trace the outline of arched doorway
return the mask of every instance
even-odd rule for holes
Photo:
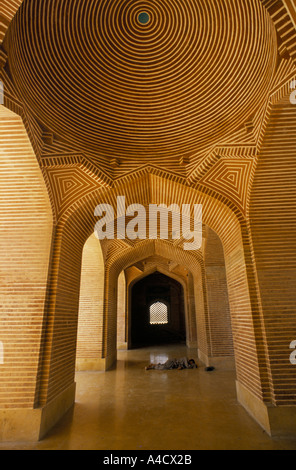
[[[157,271],[135,283],[131,290],[131,332],[130,347],[132,348],[154,344],[162,344],[176,342],[185,342],[186,338],[185,318],[184,309],[184,294],[182,285],[174,279]]]

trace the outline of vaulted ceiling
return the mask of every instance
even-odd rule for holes
[[[5,105],[22,115],[53,200],[56,215],[66,199],[73,202],[100,185],[111,187],[115,181],[144,168],[151,168],[169,178],[177,178],[186,185],[203,187],[227,198],[243,215],[247,211],[248,193],[272,103],[287,93],[289,82],[296,73],[296,50],[295,9],[292,2],[281,0],[112,0],[92,1],[88,0],[2,0],[0,15],[0,77],[5,83]]]
[[[258,0],[196,1],[178,0],[174,2],[121,0],[117,1],[104,0],[100,2],[49,0],[25,0],[12,25],[6,42],[11,75],[23,100],[43,124],[55,134],[88,153],[94,161],[115,157],[124,160],[162,162],[173,159],[188,158],[198,153],[207,151],[237,130],[261,105],[270,86],[276,66],[277,50],[275,28],[267,12]],[[139,20],[142,11],[147,12],[148,23],[143,24]]]

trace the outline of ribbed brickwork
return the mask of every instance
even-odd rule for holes
[[[296,273],[296,225],[295,220],[296,194],[295,190],[296,170],[296,107],[290,104],[288,97],[273,107],[259,159],[252,191],[250,215],[255,258],[262,302],[272,384],[273,400],[275,404],[296,404],[296,369],[290,363],[289,359],[291,351],[289,348],[291,341],[296,339],[296,315],[295,311],[296,299],[295,279]]]
[[[196,344],[197,337],[196,326],[196,314],[194,288],[194,281],[192,273],[184,266],[171,259],[167,259],[162,256],[154,255],[137,264],[138,268],[134,266],[131,267],[126,270],[126,275],[128,291],[129,295],[127,299],[127,314],[130,314],[131,304],[131,289],[135,283],[147,276],[156,272],[157,271],[177,281],[182,285],[184,292],[184,308],[187,328],[186,329],[186,338],[187,344]],[[129,327],[130,325],[130,319],[128,319]]]
[[[240,225],[239,221],[227,206],[212,197],[205,192],[202,193],[187,187],[185,192],[183,185],[148,174],[140,179],[138,184],[135,176],[128,186],[116,187],[116,194],[126,194],[127,204],[136,201],[144,203],[148,200],[155,203],[202,203],[204,210],[204,223],[211,226],[220,236],[224,247],[231,314],[232,318],[239,379],[258,396],[262,395],[261,384],[254,333],[252,306],[250,301],[248,283]],[[58,348],[54,347],[53,352],[57,359],[51,363],[50,385],[50,393],[57,393],[58,389],[64,388],[71,376],[72,350],[75,339],[75,324],[78,307],[78,298],[79,282],[77,278],[79,274],[81,253],[85,240],[92,232],[96,221],[92,214],[97,204],[101,201],[115,204],[116,198],[112,190],[101,195],[99,190],[77,207],[73,206],[75,217],[71,216],[63,230],[62,251],[56,243],[56,260],[58,271],[54,270],[52,280],[54,286],[53,295],[57,288],[58,297],[52,296],[52,316],[55,310],[55,321],[67,336],[67,348],[65,340],[62,347],[64,357],[56,352]],[[137,255],[132,246],[128,249],[124,241],[115,241],[108,258],[115,269],[114,280],[125,267],[155,254],[154,250],[140,243]],[[105,313],[104,334],[105,342],[103,354],[109,354],[114,350],[116,325],[114,314],[117,308],[117,300],[115,296],[118,282],[108,279],[106,286],[106,293],[111,292],[105,299]],[[204,304],[196,302],[199,335],[203,343],[208,344],[204,322]],[[191,263],[186,259],[186,252],[180,248],[180,263],[187,266],[194,271],[194,267],[190,268]],[[175,258],[173,245],[165,256],[169,259]],[[72,329],[63,326],[63,319],[73,323]],[[125,256],[126,261],[118,263],[118,251]],[[60,367],[68,363],[67,375]],[[205,287],[201,286],[198,291],[203,294]],[[160,250],[159,255],[164,256],[164,251]],[[44,381],[45,390],[48,382]]]
[[[1,304],[0,323],[0,338],[4,346],[4,364],[0,366],[0,407],[17,408],[33,408],[35,401],[36,385],[40,354],[40,346],[43,327],[43,318],[46,295],[52,233],[52,218],[49,200],[43,178],[23,124],[20,117],[0,105],[0,139],[1,179],[0,218],[1,224],[0,247],[1,270],[0,275]]]
[[[197,346],[198,344],[197,326],[196,309],[196,305],[199,301],[199,299],[195,299],[194,286],[194,277],[190,271],[188,274],[187,286],[188,292],[188,333],[187,340],[188,340]]]
[[[1,0],[0,11],[0,44],[1,44],[5,35],[5,34],[10,22],[14,16],[17,11],[23,0]]]
[[[38,391],[39,405],[45,405],[73,384],[75,369],[75,358],[77,335],[79,300],[80,279],[82,252],[85,240],[80,241],[79,232],[79,227],[75,226],[69,220],[68,230],[63,232],[58,226],[55,233],[52,266],[49,279],[49,303],[46,312],[46,326],[43,341],[43,359],[40,365],[40,378]]]
[[[211,352],[212,357],[225,357],[234,355],[233,348],[232,332],[230,314],[224,256],[223,247],[218,237],[212,230],[208,229],[207,232],[205,254],[205,275],[207,291],[209,323]]]
[[[165,259],[175,261],[177,265],[186,263],[188,269],[199,273],[199,277],[197,283],[199,286],[201,278],[199,264],[201,261],[201,257],[190,255],[181,249],[176,249],[170,243],[163,241],[153,241],[147,240],[136,244],[135,248],[118,249],[117,252],[112,250],[112,256],[108,257],[107,265],[108,271],[107,280],[109,287],[107,294],[106,305],[106,319],[109,323],[107,330],[107,340],[109,355],[114,345],[114,332],[113,334],[115,312],[116,307],[114,299],[114,292],[115,286],[114,281],[117,277],[119,272],[128,266],[139,262],[139,261],[148,259],[146,266],[148,272],[150,267],[149,257],[158,257],[159,261],[157,265],[161,267],[161,259]],[[196,312],[198,312],[204,308],[202,297]],[[195,321],[189,321],[191,332],[195,327]],[[136,275],[127,277],[129,282],[137,277],[137,273],[133,273]],[[154,265],[155,261],[151,263],[151,269]],[[166,274],[165,269],[165,265],[162,272]],[[180,276],[176,275],[177,281]],[[170,276],[169,271],[166,275]],[[169,268],[167,263],[166,269]],[[198,316],[202,317],[202,313]],[[194,337],[195,331],[192,336]]]
[[[202,262],[199,267],[198,265],[199,270],[195,270],[193,277],[193,289],[195,300],[196,327],[197,333],[198,349],[207,356],[211,356],[211,350],[210,329],[208,311],[207,295],[206,286],[204,266]]]
[[[118,290],[117,313],[117,345],[121,345],[127,341],[127,333],[126,329],[127,323],[126,319],[127,317],[126,312],[127,314],[126,305],[126,287],[125,274],[123,270],[118,277]]]
[[[262,4],[266,7],[272,19],[281,38],[283,45],[294,60],[296,60],[296,42],[295,19],[295,7],[294,3],[290,0],[262,0]]]
[[[293,24],[296,29],[296,5],[294,0],[283,0],[283,3],[286,9]]]
[[[144,28],[136,18],[142,6],[132,1],[68,2],[61,0],[25,0],[12,23],[5,40],[9,56],[10,71],[26,106],[34,111],[46,129],[87,153],[88,158],[98,166],[108,167],[109,174],[120,176],[135,169],[139,160],[144,164],[151,163],[185,176],[188,162],[196,162],[202,156],[244,124],[246,118],[253,114],[268,91],[276,65],[276,31],[268,13],[258,0],[239,1],[235,0],[196,0],[188,3],[181,0],[148,1],[145,7],[149,12],[151,22]],[[240,81],[231,70],[241,70]],[[81,17],[88,25],[87,29],[81,25]],[[233,36],[232,29],[240,33]],[[222,27],[212,28],[215,23]],[[58,100],[54,96],[58,89]]]
[[[77,349],[76,356],[77,360],[95,360],[101,358],[102,354],[103,318],[104,282],[104,262],[101,248],[99,240],[93,235],[86,241],[83,251],[82,258],[81,277],[79,307],[78,326]]]
[[[180,278],[188,296],[187,311],[190,340],[198,339],[198,347],[206,356],[235,356],[238,382],[259,399],[279,405],[295,404],[295,368],[289,363],[290,343],[296,339],[295,294],[295,154],[296,108],[287,100],[291,82],[296,76],[295,2],[288,0],[175,1],[149,2],[151,24],[144,28],[137,20],[137,10],[120,7],[122,2],[72,2],[66,17],[62,0],[25,0],[0,49],[0,75],[5,84],[5,105],[22,116],[23,121],[1,107],[0,148],[3,157],[1,213],[1,254],[3,295],[0,336],[4,346],[4,364],[0,364],[1,386],[0,405],[6,407],[30,407],[47,404],[73,384],[78,323],[78,358],[113,357],[117,342],[116,331],[124,338],[123,284],[118,291],[118,275],[132,266],[139,266],[128,271],[127,284],[143,273],[142,261],[150,258],[146,269],[160,268]],[[191,254],[183,250],[182,241],[117,240],[101,243],[102,253],[94,247],[95,208],[100,202],[116,206],[116,197],[123,194],[129,204],[202,204],[204,224],[208,233],[205,249]],[[0,8],[0,44],[11,20],[22,1],[2,0]],[[167,23],[157,41],[151,29],[158,19]],[[176,24],[186,36],[171,35],[169,43],[167,34]],[[213,32],[214,47],[209,51],[208,31],[217,24]],[[177,265],[187,268],[188,281],[177,269]],[[102,29],[98,30],[94,18],[104,18]],[[83,43],[90,47],[83,60],[84,49],[76,46]],[[121,14],[127,19],[126,28],[120,28]],[[81,28],[81,18],[94,28]],[[52,234],[51,206],[56,225]],[[105,278],[103,283],[102,262],[104,257]],[[220,80],[212,80],[216,70]],[[204,26],[196,30],[196,22]]]

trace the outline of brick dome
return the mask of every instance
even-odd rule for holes
[[[239,128],[257,109],[266,95],[275,70],[277,49],[275,28],[267,12],[258,0],[197,0],[193,2],[186,0],[103,0],[99,1],[25,0],[11,25],[7,41],[11,73],[25,103],[44,126],[57,135],[94,155],[135,160],[161,158],[165,160],[191,156],[198,152],[212,148]]]

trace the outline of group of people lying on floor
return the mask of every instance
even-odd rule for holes
[[[195,362],[194,359],[187,359],[186,357],[179,359],[168,359],[165,363],[151,364],[146,367],[146,370],[169,370],[176,369],[180,370],[185,369],[194,369],[198,367]]]

